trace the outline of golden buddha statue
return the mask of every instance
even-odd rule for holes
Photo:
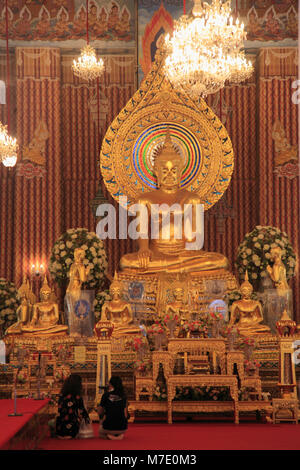
[[[235,325],[239,330],[242,335],[249,335],[257,333],[269,333],[270,329],[268,326],[261,324],[263,320],[263,315],[262,306],[260,302],[250,298],[253,291],[253,288],[248,279],[248,272],[246,271],[245,281],[241,285],[240,291],[242,295],[242,299],[233,302],[231,309],[231,316],[229,324],[230,326]]]
[[[26,275],[25,276],[24,274],[22,283],[18,290],[18,295],[20,299],[24,297],[22,296],[25,295],[27,302],[32,305],[37,302],[35,301],[37,300],[35,294],[32,292],[29,281]]]
[[[102,308],[100,321],[98,323],[110,321],[114,327],[112,335],[114,337],[116,337],[128,334],[139,334],[141,330],[133,324],[133,315],[131,305],[127,302],[121,298],[122,294],[122,285],[119,281],[116,273],[114,279],[110,286],[110,292],[112,299],[111,301],[106,301]]]
[[[272,268],[269,264],[267,267],[267,270],[272,280],[275,284],[276,290],[277,288],[278,295],[282,296],[286,294],[290,290],[287,282],[286,275],[286,269],[281,259],[282,255],[282,250],[278,247],[271,249],[271,256],[274,261]]]
[[[148,224],[144,224],[147,228],[139,230],[140,236],[138,240],[139,248],[138,252],[124,255],[121,259],[120,264],[121,270],[129,270],[139,274],[147,273],[166,272],[196,273],[200,271],[209,271],[228,268],[228,259],[220,253],[206,252],[197,248],[193,250],[186,247],[188,243],[194,243],[196,239],[196,212],[202,202],[198,195],[180,187],[181,178],[184,162],[172,143],[168,130],[164,144],[156,156],[154,166],[154,171],[157,177],[158,189],[141,194],[137,201],[141,208],[146,208],[148,216]],[[177,206],[174,212],[170,210],[168,222],[169,234],[166,239],[166,227],[159,222],[158,232],[153,238],[149,238],[148,227],[152,226],[149,222],[154,210],[162,204],[166,204],[170,208]],[[189,223],[188,231],[184,211],[188,204],[192,207],[192,219]],[[145,214],[141,210],[140,221]]]
[[[26,297],[26,294],[23,290],[19,296],[21,300],[21,304],[18,307],[16,311],[17,317],[17,322],[8,327],[5,333],[5,335],[17,334],[21,334],[22,332],[22,327],[27,324],[30,320],[30,313],[31,307]]]
[[[72,296],[74,300],[79,298],[82,284],[86,282],[90,269],[89,267],[86,268],[83,263],[85,256],[85,251],[81,248],[76,248],[74,251],[74,261],[70,268],[69,275],[70,281],[66,293]]]
[[[59,311],[57,303],[50,300],[51,293],[52,293],[51,289],[48,285],[47,281],[47,277],[45,276],[42,288],[40,290],[40,302],[34,304],[33,309],[33,314],[31,322],[21,328],[22,333],[28,333],[36,335],[49,335],[65,333],[68,329],[68,326],[59,324]]]
[[[184,301],[184,289],[181,287],[176,287],[173,291],[174,300],[173,302],[166,305],[166,311],[165,309],[166,314],[174,316],[177,315],[179,321],[183,322],[188,319],[189,315],[189,311],[185,308]]]

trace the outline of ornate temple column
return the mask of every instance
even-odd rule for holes
[[[258,84],[259,88],[258,101],[258,147],[259,179],[259,224],[274,226],[287,233],[299,261],[300,252],[299,247],[299,189],[298,124],[298,106],[293,98],[295,90],[292,86],[297,77],[297,58],[298,52],[297,48],[265,48],[260,51],[259,58],[259,75]],[[294,314],[297,324],[300,320],[299,313],[296,308],[300,300],[299,277],[299,271],[290,283],[293,290],[294,304]]]
[[[17,134],[22,158],[17,165],[14,198],[15,196],[15,238],[14,267],[15,281],[19,286],[23,274],[28,274],[32,262],[47,263],[51,249],[55,241],[61,233],[62,211],[62,189],[61,182],[62,174],[60,116],[60,48],[16,48],[17,84]]]

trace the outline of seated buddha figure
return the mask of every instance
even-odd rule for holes
[[[31,322],[28,324],[21,327],[22,333],[28,333],[36,335],[49,335],[65,333],[68,329],[68,326],[59,324],[59,311],[57,303],[50,300],[50,297],[52,293],[51,289],[48,285],[46,275],[44,281],[42,288],[40,290],[40,302],[34,304],[33,309],[33,314]]]
[[[6,335],[17,334],[21,334],[22,332],[22,326],[26,325],[30,320],[30,313],[31,307],[26,297],[26,294],[27,293],[23,292],[19,295],[21,302],[16,311],[17,318],[17,322],[16,322],[9,327],[7,329],[5,333]]]
[[[242,295],[241,299],[233,302],[231,309],[231,316],[229,324],[230,326],[235,325],[239,330],[242,335],[249,335],[257,333],[269,333],[271,329],[267,326],[262,324],[263,319],[263,315],[261,303],[256,300],[250,298],[253,291],[253,288],[248,279],[248,272],[246,271],[245,281],[241,285],[240,291]]]
[[[138,217],[141,222],[138,228],[138,242],[139,248],[138,252],[124,255],[120,261],[120,270],[130,270],[140,274],[144,273],[167,272],[182,273],[217,270],[228,268],[228,261],[226,257],[220,254],[199,249],[201,235],[197,226],[196,215],[202,207],[200,197],[196,194],[180,187],[184,161],[173,145],[168,130],[163,147],[157,151],[154,166],[154,171],[157,178],[158,189],[141,194],[137,201],[138,205]],[[158,220],[154,234],[152,228],[154,219]],[[191,207],[190,216],[186,216],[186,209]],[[163,221],[167,220],[167,226]]]
[[[133,324],[133,315],[131,305],[126,301],[122,299],[122,286],[116,275],[115,275],[114,279],[110,286],[110,292],[112,299],[111,301],[106,301],[103,306],[101,312],[101,318],[100,322],[110,321],[114,327],[112,335],[114,337],[116,337],[128,334],[139,334],[141,329]]]
[[[74,251],[74,261],[70,268],[69,275],[70,280],[67,289],[67,294],[71,294],[74,300],[79,299],[82,284],[87,281],[87,277],[89,273],[90,268],[88,267],[86,268],[83,262],[85,255],[85,250],[77,247]]]
[[[166,315],[175,316],[177,316],[179,321],[183,322],[188,319],[189,313],[188,309],[185,308],[184,301],[184,289],[181,287],[177,287],[173,290],[173,294],[174,300],[172,303],[168,303],[166,306]]]

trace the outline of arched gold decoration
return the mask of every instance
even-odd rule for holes
[[[225,128],[219,119],[202,99],[197,102],[193,101],[184,91],[176,92],[163,73],[164,51],[159,49],[156,55],[156,59],[149,73],[137,91],[113,121],[104,138],[100,155],[100,162],[101,172],[106,186],[113,197],[120,202],[120,196],[127,196],[129,204],[133,203],[138,195],[156,188],[153,170],[154,156],[158,149],[164,143],[167,129],[169,129],[173,145],[177,148],[185,162],[181,186],[188,190],[197,192],[206,210],[212,207],[222,196],[230,182],[234,164],[234,158],[231,140]]]

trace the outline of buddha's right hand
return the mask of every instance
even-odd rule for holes
[[[138,257],[139,263],[141,268],[147,268],[151,258],[152,253],[151,250],[145,250],[140,250],[138,253]]]

